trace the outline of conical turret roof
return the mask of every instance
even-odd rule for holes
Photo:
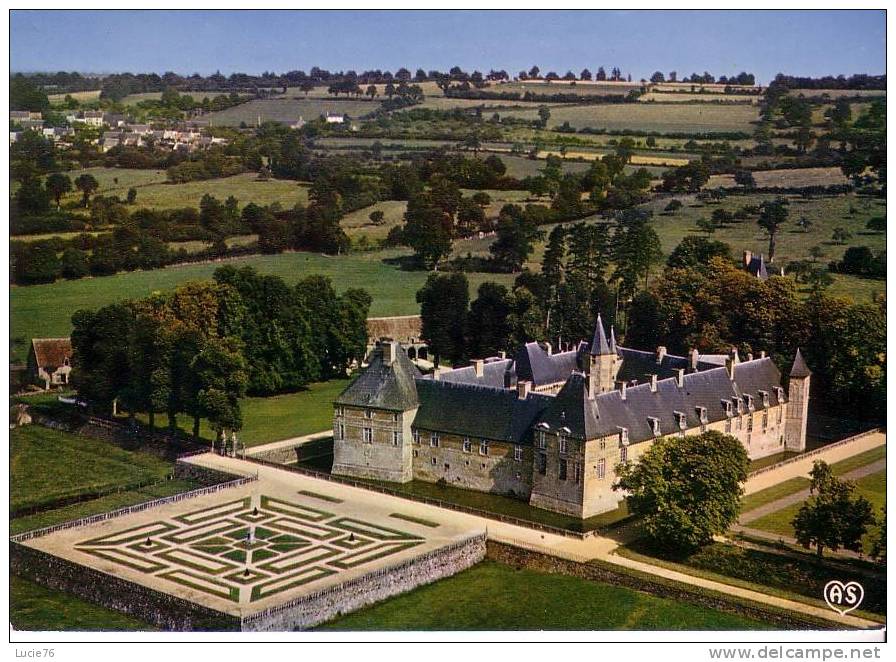
[[[790,376],[800,378],[808,377],[812,374],[803,357],[799,348],[798,348],[796,352],[793,364],[790,372]]]
[[[606,355],[611,353],[611,351],[606,335],[600,314],[598,314],[593,338],[590,351],[591,355]]]

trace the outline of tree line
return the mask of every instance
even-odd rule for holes
[[[174,432],[180,413],[193,419],[193,436],[198,438],[200,421],[205,418],[216,432],[216,443],[223,444],[242,428],[241,398],[247,395],[270,395],[299,389],[311,382],[345,375],[349,367],[363,358],[367,341],[366,322],[371,298],[364,290],[351,289],[337,296],[328,278],[312,275],[289,287],[279,276],[262,276],[250,267],[239,269],[227,266],[217,270],[212,281],[194,282],[141,299],[108,305],[95,311],[79,310],[72,317],[73,372],[72,383],[93,411],[109,415],[115,404],[132,418],[141,413],[148,415],[150,428],[154,428],[156,414],[166,413],[168,426]]]

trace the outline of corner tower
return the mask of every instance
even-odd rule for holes
[[[797,349],[789,378],[787,413],[785,429],[785,446],[787,450],[797,451],[801,452],[805,450],[811,373],[799,349]]]
[[[597,394],[612,391],[615,385],[615,381],[621,363],[617,354],[615,339],[615,333],[612,333],[612,346],[608,341],[600,314],[598,314],[594,333],[589,352],[588,377],[589,394],[592,398]]]
[[[419,403],[415,380],[421,372],[411,363],[398,342],[389,340],[379,343],[372,352],[368,367],[334,400],[334,474],[396,482],[409,482],[412,478],[412,425]]]

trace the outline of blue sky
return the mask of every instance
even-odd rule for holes
[[[15,71],[147,72],[214,73],[308,70],[315,65],[331,70],[396,69],[400,67],[446,70],[457,64],[466,70],[504,69],[513,74],[536,63],[544,72],[618,67],[638,80],[658,69],[678,71],[680,76],[707,70],[716,75],[751,71],[764,83],[779,72],[801,75],[885,73],[885,13],[881,11],[486,11],[170,11],[81,11],[17,10],[11,12],[11,68]]]

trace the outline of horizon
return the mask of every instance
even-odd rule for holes
[[[779,73],[811,77],[885,73],[886,26],[884,10],[712,11],[668,10],[469,11],[219,10],[12,10],[11,15],[10,73],[51,73],[74,70],[86,76],[134,73],[221,74],[306,71],[315,66],[331,71],[417,69],[446,71],[456,65],[469,72],[505,69],[512,78],[536,64],[544,74],[617,66],[634,80],[649,79],[653,71],[677,71],[679,78],[706,71],[716,76],[754,73],[759,84],[766,85]],[[61,33],[55,26],[62,22],[72,29]],[[495,39],[497,29],[506,33]],[[835,39],[841,47],[830,48]]]

